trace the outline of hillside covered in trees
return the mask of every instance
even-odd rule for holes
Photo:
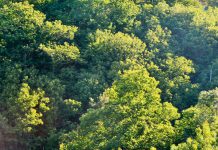
[[[0,150],[7,150],[218,150],[218,0],[212,0],[74,0],[0,0]]]

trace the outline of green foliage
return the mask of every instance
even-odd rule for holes
[[[216,140],[215,134],[210,129],[209,123],[206,120],[202,125],[201,127],[196,128],[196,135],[195,139],[189,138],[187,139],[186,143],[177,144],[179,145],[177,146],[173,145],[171,146],[171,150],[188,150],[186,149],[195,150],[199,150],[197,149],[206,150],[217,149],[218,147],[214,145],[214,144]]]
[[[99,65],[107,67],[112,66],[114,62],[122,62],[120,61],[126,62],[127,60],[142,59],[142,55],[147,53],[146,50],[146,46],[141,40],[136,37],[127,35],[120,32],[115,34],[113,34],[109,31],[104,31],[97,30],[95,34],[90,36],[91,40],[91,43],[88,48],[89,48],[86,52],[85,57],[87,57],[86,59],[90,60],[91,58],[91,62]]]
[[[0,35],[2,40],[7,44],[6,47],[15,45],[16,44],[19,46],[23,44],[28,44],[35,41],[37,33],[36,33],[39,27],[43,25],[43,22],[45,18],[45,15],[38,11],[34,10],[32,6],[26,3],[25,4],[19,3],[10,3],[9,5],[5,5],[4,7],[0,9],[1,27],[1,31]]]
[[[170,122],[171,121],[178,118],[179,116],[176,108],[169,103],[160,104],[160,90],[156,88],[158,82],[153,78],[149,77],[148,71],[140,67],[140,70],[130,70],[121,75],[120,79],[114,82],[111,88],[107,89],[101,97],[101,102],[96,110],[90,109],[81,119],[81,123],[79,129],[74,131],[68,135],[64,136],[63,142],[69,141],[69,143],[63,144],[61,145],[62,149],[109,149],[121,147],[125,149],[147,149],[153,146],[164,149],[168,147],[168,143],[172,142],[170,138],[175,135],[174,129]]]
[[[46,21],[44,25],[42,27],[43,38],[44,38],[50,41],[55,41],[60,43],[61,42],[64,40],[70,39],[68,40],[73,40],[74,36],[74,34],[77,30],[77,27],[73,26],[69,26],[63,25],[61,21],[57,21],[51,22]]]
[[[53,16],[53,15],[66,23],[74,24],[78,26],[83,29],[109,29],[124,30],[128,30],[132,27],[133,27],[136,16],[140,11],[139,6],[138,6],[131,0],[100,0],[102,1],[96,0],[66,0],[62,1],[58,1],[54,2],[50,8],[49,12],[48,10],[49,15]]]
[[[199,96],[199,100],[198,104],[194,107],[188,108],[188,109],[183,111],[182,115],[182,119],[178,120],[176,123],[177,128],[179,137],[178,138],[180,141],[184,139],[182,138],[192,137],[196,136],[200,131],[196,131],[200,129],[195,129],[198,127],[204,124],[206,122],[205,121],[209,123],[213,130],[212,132],[216,132],[216,134],[212,137],[217,136],[217,120],[217,99],[218,97],[217,92],[218,90],[217,89],[213,89],[215,90],[205,91],[201,92]]]
[[[87,104],[91,98],[95,101],[98,101],[98,96],[103,92],[105,88],[112,84],[113,80],[118,77],[118,73],[133,66],[138,62],[143,61],[143,56],[149,55],[146,49],[146,45],[142,41],[136,37],[125,34],[121,32],[114,34],[107,30],[103,31],[98,30],[89,36],[90,43],[85,50],[81,55],[82,59],[85,60],[84,63],[87,66],[88,70],[82,69],[81,72],[77,75],[78,81],[74,85],[76,86],[72,90],[77,99],[83,101],[87,106]]]
[[[218,12],[216,0],[70,0],[0,0],[0,146],[4,149],[42,149],[51,150],[62,149],[148,149],[153,150],[160,149],[185,150],[189,149],[198,150],[206,150],[217,149],[218,145],[218,101],[218,81]],[[181,117],[177,110],[181,111]]]
[[[197,85],[191,83],[189,75],[194,72],[194,70],[192,62],[183,57],[168,57],[166,60],[162,61],[159,67],[158,68],[154,66],[151,65],[149,66],[151,74],[158,80],[160,81],[160,85],[159,86],[162,91],[162,99],[165,101],[169,101],[173,103],[176,106],[181,109],[187,108],[187,107],[196,103],[195,96],[196,98]],[[189,98],[192,98],[192,101],[190,102]],[[186,93],[185,95],[183,94]]]
[[[43,143],[44,138],[51,130],[55,130],[60,124],[59,122],[69,121],[70,117],[78,115],[79,111],[71,112],[73,110],[62,110],[69,114],[73,114],[69,117],[67,116],[57,121],[63,113],[59,110],[64,104],[65,106],[63,99],[69,99],[73,97],[64,97],[65,89],[64,85],[62,85],[61,80],[56,77],[54,73],[65,64],[73,64],[79,57],[79,50],[73,43],[74,34],[77,30],[77,27],[63,25],[60,21],[50,22],[45,20],[45,15],[39,11],[34,10],[33,6],[26,3],[9,3],[1,8],[0,9],[0,17],[1,21],[0,34],[1,43],[0,52],[0,60],[1,72],[0,77],[1,81],[0,92],[1,113],[9,119],[8,124],[14,127],[19,136],[22,140],[26,141],[26,145],[33,149],[42,148],[40,144]],[[76,104],[70,107],[78,108],[81,106]]]
[[[63,66],[63,62],[65,64],[68,62],[74,61],[74,60],[78,59],[79,55],[79,53],[80,53],[78,48],[73,45],[69,45],[68,43],[64,43],[63,45],[55,45],[57,44],[48,43],[48,45],[40,45],[40,49],[41,49],[46,53],[49,55],[52,60],[53,64],[55,64],[56,65],[61,63]]]
[[[18,125],[22,126],[20,128],[20,129],[28,132],[32,130],[31,126],[35,126],[41,124],[43,124],[42,117],[42,113],[43,113],[49,110],[49,108],[47,105],[49,102],[49,98],[45,97],[44,96],[45,92],[40,89],[39,89],[36,91],[30,91],[30,87],[25,83],[24,82],[21,86],[20,92],[18,93],[18,97],[15,101],[14,107],[11,107],[17,110],[12,110],[19,114],[15,114],[19,117],[17,119],[18,121]],[[19,124],[19,121],[20,122],[22,123]]]
[[[41,62],[41,58],[44,57],[44,61],[49,61],[46,55],[48,52],[49,56],[52,51],[59,51],[59,56],[56,55],[56,57],[63,57],[69,58],[74,61],[79,55],[79,51],[76,47],[71,44],[74,37],[74,32],[76,32],[77,28],[73,26],[69,26],[63,25],[60,21],[50,22],[45,22],[45,15],[38,11],[34,10],[32,6],[27,3],[11,3],[0,9],[1,26],[0,31],[0,38],[3,44],[3,46],[0,51],[1,55],[13,60],[23,63],[26,65],[35,65],[39,66]],[[52,45],[50,46],[43,46],[46,52],[43,54],[41,45]],[[60,52],[61,48],[66,48],[65,52]],[[54,57],[53,55],[49,57]]]

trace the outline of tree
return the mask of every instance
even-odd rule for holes
[[[0,51],[1,55],[14,61],[19,62],[26,66],[30,66],[34,65],[40,68],[43,62],[43,67],[49,66],[50,61],[47,55],[47,51],[43,52],[40,47],[40,45],[47,45],[52,42],[52,47],[56,52],[60,54],[60,49],[56,48],[59,47],[69,49],[69,52],[64,54],[72,58],[72,55],[76,55],[73,61],[76,59],[79,54],[79,49],[72,45],[72,41],[74,37],[74,34],[77,30],[77,28],[73,26],[68,26],[62,25],[61,21],[49,22],[45,22],[45,15],[42,13],[33,9],[33,6],[26,3],[10,3],[2,8],[0,9],[1,27],[0,31],[0,36],[2,43],[4,43]],[[48,64],[45,66],[45,62]]]
[[[45,97],[44,96],[45,92],[40,89],[39,89],[36,91],[30,91],[30,87],[25,83],[23,83],[19,92],[18,97],[15,101],[14,106],[11,107],[16,109],[12,111],[15,111],[16,113],[17,119],[17,123],[15,119],[15,121],[18,126],[21,126],[17,129],[21,130],[25,130],[23,131],[28,132],[32,130],[32,126],[36,126],[40,124],[43,124],[42,117],[43,117],[43,113],[49,110],[49,108],[47,105],[49,102],[49,98]]]
[[[206,120],[202,125],[201,127],[196,128],[196,135],[195,139],[189,138],[188,138],[186,143],[177,144],[179,145],[177,146],[173,145],[171,146],[171,150],[188,150],[186,149],[195,150],[199,150],[197,149],[204,150],[209,150],[218,148],[214,143],[215,143],[216,139],[214,132],[213,133],[210,129],[210,126],[208,122]]]
[[[0,67],[1,65],[0,74],[0,84],[1,114],[8,119],[8,124],[13,127],[17,128],[16,133],[19,138],[25,141],[26,146],[31,149],[42,149],[48,135],[54,131],[58,133],[57,128],[60,126],[65,126],[65,124],[59,122],[76,122],[77,120],[75,116],[79,114],[79,111],[71,112],[73,110],[68,108],[60,110],[58,110],[64,106],[68,107],[72,103],[66,103],[67,99],[74,99],[71,97],[65,97],[65,88],[57,74],[60,70],[60,67],[63,68],[67,65],[74,66],[75,61],[79,60],[79,49],[73,44],[74,34],[78,29],[74,26],[69,26],[63,25],[61,21],[56,21],[52,22],[46,21],[45,15],[26,2],[18,3],[7,2],[8,3],[0,8],[0,40]],[[75,101],[75,105],[71,106],[76,108],[81,106],[80,102]],[[64,111],[72,115],[60,117]],[[58,142],[52,144],[57,147]]]
[[[154,78],[150,77],[147,71],[142,68],[137,68],[139,69],[126,71],[123,75],[120,76],[120,79],[114,82],[111,88],[107,89],[101,97],[101,102],[97,105],[98,109],[89,109],[88,112],[81,117],[81,123],[78,129],[64,136],[63,142],[65,143],[60,146],[65,149],[110,149],[114,148],[133,149],[147,149],[153,146],[164,149],[168,147],[172,140],[175,134],[174,129],[171,122],[179,117],[179,115],[176,108],[169,103],[160,104],[160,90],[156,88],[158,82]]]
[[[77,81],[73,80],[75,86],[71,88],[71,92],[75,97],[75,99],[83,101],[87,106],[90,99],[94,99],[94,101],[98,101],[98,97],[104,90],[106,88],[118,77],[118,73],[123,71],[135,65],[139,62],[143,63],[143,55],[145,58],[149,57],[149,53],[147,51],[146,46],[141,40],[134,36],[130,36],[130,35],[119,32],[114,34],[110,31],[106,30],[106,31],[97,30],[97,31],[89,36],[90,44],[81,53],[81,57],[84,68],[80,67],[80,73],[76,74],[74,78]]]
[[[125,30],[127,31],[131,28],[132,28],[137,15],[140,11],[139,6],[138,6],[131,0],[105,0],[101,1],[95,0],[66,0],[62,1],[57,1],[52,4],[48,8],[49,11],[47,11],[49,16],[57,18],[68,24],[72,24],[72,23],[78,26],[82,29],[95,31],[97,29],[114,29],[117,31],[121,31]],[[64,14],[69,14],[67,15],[62,15]]]
[[[215,0],[154,0],[0,0],[0,122],[0,134],[6,134],[5,139],[12,145],[11,149],[46,149],[50,150],[61,149],[160,149],[210,149],[217,148],[218,122],[217,112],[218,60],[218,38],[217,17],[218,11]],[[8,137],[12,137],[16,141],[12,144]],[[182,114],[180,119],[177,108]]]
[[[156,78],[160,82],[159,87],[162,91],[161,95],[163,101],[168,101],[175,105],[176,106],[181,110],[186,108],[197,103],[197,97],[198,85],[196,84],[192,84],[190,80],[190,74],[195,72],[194,71],[193,65],[192,61],[188,60],[184,57],[174,57],[169,55],[167,59],[160,59],[160,63],[156,63],[159,65],[152,65],[152,63],[148,65],[148,69],[152,76]],[[155,59],[158,60],[158,58]]]
[[[201,134],[213,134],[213,139],[211,136],[214,145],[217,134],[217,107],[217,100],[218,96],[217,93],[217,89],[213,89],[215,90],[206,91],[202,91],[199,96],[199,100],[198,104],[194,107],[188,108],[189,109],[183,111],[181,120],[176,121],[176,125],[178,136],[179,137],[177,137],[179,141],[183,141],[185,139],[190,137],[194,137],[199,138],[198,140],[203,139],[197,136],[201,136]],[[198,129],[199,126],[205,126],[205,132],[210,132],[206,130],[212,130],[210,131],[213,133],[202,133],[201,129]],[[206,146],[200,145],[199,148],[202,148]],[[202,141],[199,142],[207,142],[206,139]],[[211,129],[208,129],[208,125],[209,123],[209,128]],[[189,139],[187,142],[190,141]],[[207,135],[210,136],[212,135]],[[206,145],[208,144],[203,144]]]

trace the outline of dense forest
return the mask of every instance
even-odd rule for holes
[[[0,0],[0,150],[7,150],[218,150],[218,0],[82,0]]]

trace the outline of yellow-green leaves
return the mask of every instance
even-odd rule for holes
[[[17,98],[15,101],[16,107],[16,113],[18,113],[17,124],[23,130],[27,132],[29,132],[31,131],[33,126],[36,126],[43,123],[42,116],[43,118],[43,113],[49,110],[49,108],[47,105],[49,102],[49,98],[45,97],[45,92],[40,89],[39,89],[35,91],[31,91],[31,90],[27,83],[23,83]]]
[[[172,126],[170,121],[177,119],[179,116],[176,109],[170,103],[160,104],[160,90],[156,88],[158,82],[153,78],[149,76],[148,72],[144,69],[140,67],[141,71],[136,69],[125,71],[123,75],[121,75],[119,79],[113,83],[112,87],[105,91],[102,97],[101,96],[103,105],[96,109],[91,109],[81,117],[81,123],[79,128],[68,135],[70,142],[60,145],[66,149],[116,149],[120,147],[127,149],[148,149],[153,146],[162,149],[169,148],[171,142],[172,142],[175,135],[174,127]],[[84,140],[86,145],[83,144]],[[82,138],[83,142],[80,142]]]
[[[13,46],[10,44],[17,44],[21,43],[25,44],[25,45],[30,43],[28,42],[33,42],[35,39],[40,26],[42,26],[45,18],[45,15],[42,13],[33,9],[33,6],[28,4],[29,3],[11,3],[7,5],[6,5],[2,8],[0,8],[0,16],[1,20],[0,25],[0,37],[6,41],[8,45],[9,46]],[[25,42],[25,43],[22,42],[26,41]]]
[[[76,101],[71,99],[66,99],[65,101],[64,99],[65,108],[66,106],[69,110],[69,112],[74,112],[74,113],[78,112],[81,108],[80,109],[81,105],[81,102]]]
[[[197,101],[198,90],[207,90],[218,86],[218,25],[218,9],[202,5],[196,0],[0,0],[0,115],[8,119],[8,125],[15,128],[20,141],[27,143],[25,149],[57,149],[60,142],[60,135],[64,134],[60,149],[99,150],[103,149],[114,150],[132,149],[147,150],[167,150],[174,144],[171,148],[182,150],[193,149],[197,150],[201,149],[206,150],[214,149],[218,133],[218,111],[217,89],[201,93]],[[200,0],[206,3],[216,5],[215,0]],[[179,114],[176,107],[182,112],[181,119]],[[0,137],[1,135],[1,122],[0,124]]]
[[[34,61],[34,64],[38,65],[38,63],[46,63],[41,61],[45,61],[49,67],[48,59],[48,55],[52,60],[54,64],[60,62],[67,61],[71,61],[77,59],[79,55],[79,49],[71,43],[73,43],[74,34],[77,30],[77,27],[71,26],[63,25],[61,21],[57,21],[57,20],[53,22],[45,21],[45,15],[39,11],[35,10],[32,5],[31,5],[26,2],[22,3],[10,3],[2,8],[0,8],[0,20],[1,18],[0,27],[0,38],[2,42],[7,49],[2,51],[4,56],[10,59],[21,62],[25,65],[30,63],[30,62]],[[41,48],[44,52],[40,51]],[[39,57],[42,60],[38,60]]]
[[[129,0],[94,0],[80,0],[72,1],[66,0],[60,2],[58,1],[54,3],[53,7],[50,8],[52,12],[52,14],[54,14],[60,19],[70,24],[74,24],[81,27],[84,30],[88,29],[89,30],[104,29],[117,30],[128,31],[133,27],[135,23],[136,17],[140,12],[140,7],[133,2],[135,1]],[[58,6],[62,4],[62,7]]]
[[[147,97],[148,96],[149,96],[148,101],[158,101],[160,100],[159,95],[160,91],[159,89],[153,90],[157,86],[158,82],[153,78],[149,77],[149,75],[147,71],[142,68],[141,69],[143,70],[133,70],[125,71],[123,75],[121,75],[120,79],[117,81],[115,81],[111,89],[113,92],[115,89],[116,93],[117,91],[118,97],[114,99],[120,98],[122,97],[125,101],[136,99],[138,103],[141,98],[142,101],[142,102],[146,103],[146,101],[142,99]],[[112,92],[106,91],[110,93]],[[110,99],[110,95],[109,93],[109,97]],[[152,96],[154,97],[149,97]]]
[[[97,30],[95,34],[91,35],[91,39],[92,41],[86,54],[86,57],[92,59],[92,63],[97,63],[101,64],[105,66],[110,66],[114,63],[117,62],[121,65],[121,61],[126,62],[129,60],[132,61],[136,60],[140,61],[142,59],[143,53],[145,58],[147,54],[146,45],[138,38],[133,36],[129,36],[128,34],[121,33],[121,32],[114,34],[109,31],[103,31]],[[120,70],[123,67],[119,66]]]
[[[182,141],[184,137],[188,139],[186,143],[182,143],[177,146],[173,145],[171,149],[181,149],[181,147],[185,147],[185,148],[189,147],[194,150],[197,149],[208,150],[213,148],[210,147],[215,147],[217,148],[215,140],[217,137],[217,106],[216,102],[218,97],[217,93],[217,89],[212,90],[200,92],[199,101],[197,105],[195,107],[191,107],[186,110],[184,110],[182,114],[182,118],[180,120],[176,121],[176,125],[178,137],[177,137],[179,141]],[[192,141],[191,143],[189,142]]]
[[[187,143],[181,143],[177,145],[179,146],[173,145],[171,146],[171,150],[188,150],[186,149],[193,150],[209,150],[216,149],[218,148],[216,144],[215,143],[217,137],[216,137],[217,135],[212,131],[211,130],[209,123],[206,121],[202,123],[201,127],[196,128],[195,133],[196,131],[196,136],[193,140],[193,138],[188,138],[186,142]]]
[[[63,25],[61,21],[56,21],[52,22],[46,21],[42,27],[42,33],[44,37],[43,38],[49,39],[53,41],[53,40],[57,41],[63,39],[68,39],[73,40],[74,36],[74,34],[77,30],[77,27],[73,26],[69,26]]]
[[[206,105],[208,107],[214,107],[214,109],[218,109],[218,88],[213,89],[215,90],[206,91],[202,91],[199,96],[199,105]]]
[[[66,41],[63,45],[58,45],[54,43],[55,44],[50,43],[46,45],[40,45],[40,49],[47,53],[52,59],[53,63],[55,64],[62,63],[70,61],[71,62],[75,61],[79,56],[80,53],[78,48],[76,46],[68,44]]]

